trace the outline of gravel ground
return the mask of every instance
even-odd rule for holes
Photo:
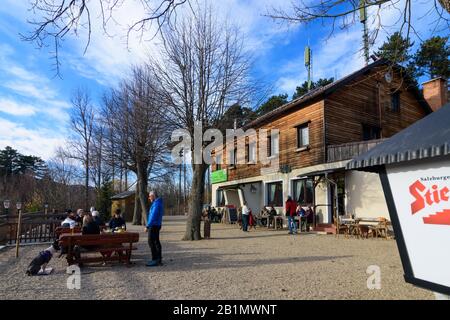
[[[10,247],[0,251],[0,299],[202,299],[401,299],[434,299],[432,293],[404,283],[401,264],[395,241],[378,239],[363,240],[312,234],[288,235],[286,231],[259,229],[244,233],[235,226],[212,224],[212,239],[193,242],[180,241],[184,232],[184,218],[166,218],[161,233],[164,266],[150,269],[144,265],[150,255],[146,234],[141,233],[138,249],[134,254],[134,265],[130,268],[120,264],[100,265],[91,265],[82,269],[80,290],[67,289],[66,259],[54,257],[49,265],[55,269],[50,276],[29,277],[24,274],[28,264],[37,253],[48,245],[21,247],[19,259],[14,258],[15,249]],[[381,269],[381,290],[367,290],[367,267],[375,264]],[[129,227],[137,232],[143,228]]]

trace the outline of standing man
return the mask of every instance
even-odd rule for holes
[[[248,231],[248,227],[249,219],[250,209],[249,209],[246,201],[244,201],[244,204],[242,208],[242,227],[244,232],[246,232]]]
[[[296,209],[297,205],[295,201],[293,200],[292,200],[291,196],[288,196],[286,203],[285,202],[286,215],[288,218],[289,235],[290,234],[297,233],[297,229],[295,220],[294,218],[296,214]]]
[[[161,244],[159,239],[159,235],[162,223],[162,219],[164,212],[163,200],[158,195],[156,191],[151,191],[149,194],[149,199],[151,203],[147,221],[146,231],[148,231],[148,243],[150,247],[152,255],[152,260],[147,263],[146,266],[152,267],[162,265],[162,261]]]

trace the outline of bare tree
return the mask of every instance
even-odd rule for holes
[[[265,15],[276,20],[291,23],[309,24],[315,21],[319,21],[326,22],[330,27],[329,37],[332,36],[336,28],[343,29],[347,29],[365,18],[361,18],[361,9],[365,9],[368,19],[373,22],[373,27],[368,37],[368,44],[373,45],[380,31],[389,29],[390,25],[386,23],[383,14],[383,9],[389,8],[398,12],[400,17],[398,21],[399,24],[398,31],[408,42],[412,33],[421,41],[421,38],[415,27],[412,18],[412,13],[415,7],[419,2],[423,5],[423,1],[417,0],[347,0],[321,0],[323,1],[293,2],[290,8],[273,8]],[[450,26],[450,19],[448,13],[450,13],[450,0],[428,0],[429,10],[423,11],[418,19],[422,19],[426,16],[435,15],[432,28],[436,31],[448,30]]]
[[[71,132],[69,143],[69,156],[74,159],[78,160],[82,165],[84,169],[84,183],[85,193],[84,206],[87,210],[89,206],[89,192],[90,170],[91,148],[94,131],[95,113],[91,103],[89,94],[86,90],[78,89],[74,94],[72,98],[72,111],[70,116]]]
[[[167,115],[167,121],[177,128],[187,129],[193,138],[195,122],[201,123],[204,131],[210,128],[217,127],[227,107],[235,103],[245,103],[251,92],[249,77],[250,60],[243,47],[243,41],[240,37],[239,31],[222,22],[216,21],[214,11],[210,8],[197,8],[193,14],[184,18],[172,29],[164,28],[162,32],[164,43],[161,53],[162,59],[151,59],[150,65],[159,83],[162,91],[160,99],[166,107],[163,111]],[[205,162],[197,164],[192,161],[193,176],[188,220],[184,240],[200,240],[200,219],[205,190],[204,191],[205,173],[208,166]],[[194,139],[192,139],[191,150],[194,150]]]
[[[69,158],[67,150],[60,147],[56,151],[55,156],[48,161],[49,174],[51,181],[44,193],[47,198],[47,202],[54,208],[61,209],[70,208],[81,205],[84,201],[79,202],[80,197],[72,191],[71,186],[77,184],[82,177],[83,174],[74,159]]]
[[[47,45],[52,42],[54,65],[58,75],[60,70],[59,51],[62,42],[67,35],[73,35],[78,36],[85,30],[87,33],[87,40],[85,46],[85,53],[91,41],[91,36],[93,31],[92,24],[99,20],[103,29],[104,33],[108,35],[108,26],[111,22],[115,22],[114,16],[124,5],[124,0],[30,0],[31,4],[31,10],[36,14],[36,18],[27,22],[34,28],[28,35],[22,35],[23,40],[35,43],[39,48]],[[176,16],[176,8],[185,4],[189,4],[189,0],[139,0],[144,16],[135,21],[130,21],[127,30],[127,41],[131,32],[136,32],[140,34],[141,40],[145,33],[151,30],[153,24],[156,24],[156,31],[154,31],[154,36],[158,33],[161,27],[165,25],[170,25],[172,21]]]
[[[167,168],[168,160],[168,140],[170,139],[168,127],[160,113],[161,106],[158,102],[157,95],[158,88],[148,68],[137,68],[133,69],[131,78],[123,81],[119,89],[112,90],[109,96],[105,97],[103,116],[108,119],[110,133],[108,134],[114,141],[115,152],[122,157],[117,162],[136,174],[137,182],[136,190],[141,210],[135,210],[134,224],[145,222],[146,216],[140,212],[148,212],[148,197],[147,192],[149,180],[153,177],[157,177]]]

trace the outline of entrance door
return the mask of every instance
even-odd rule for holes
[[[337,211],[339,216],[345,215],[345,178],[343,174],[339,174],[329,178],[337,184],[329,183],[329,200],[330,207],[329,213],[330,221],[335,224],[334,209],[334,207],[337,205]],[[336,203],[336,186],[337,188],[337,204]]]

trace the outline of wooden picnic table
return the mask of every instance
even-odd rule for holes
[[[135,232],[118,232],[114,233],[104,233],[92,235],[83,235],[79,233],[62,233],[59,238],[59,245],[67,249],[66,258],[69,265],[75,264],[97,262],[115,261],[124,262],[129,266],[131,263],[131,257],[132,251],[138,249],[132,245],[139,241],[139,233]],[[92,253],[100,253],[100,256],[88,256]],[[79,252],[74,251],[76,246],[80,249]]]

